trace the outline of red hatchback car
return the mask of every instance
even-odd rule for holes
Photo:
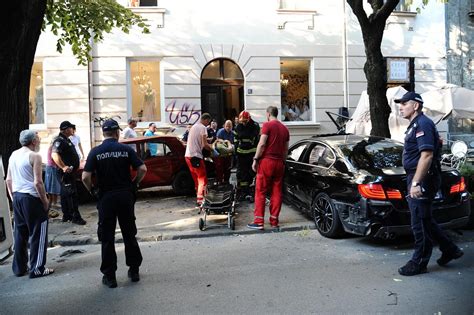
[[[194,183],[184,158],[185,152],[185,145],[175,136],[153,136],[149,137],[141,137],[126,139],[120,139],[120,143],[126,144],[132,146],[136,151],[138,155],[144,162],[148,170],[144,178],[140,184],[140,188],[145,188],[159,186],[166,186],[171,185],[176,194],[188,194],[194,192]],[[132,169],[132,176],[135,176],[135,172]]]
[[[184,158],[186,146],[177,136],[165,135],[145,137],[144,136],[127,139],[120,139],[119,142],[123,144],[129,145],[136,151],[139,158],[143,160],[147,168],[147,172],[144,178],[140,184],[140,189],[159,186],[172,186],[174,193],[178,195],[191,195],[195,193],[193,180]],[[224,177],[222,168],[224,168],[223,159],[219,158],[213,158],[213,163],[206,162],[208,176],[216,177],[219,182],[223,181]],[[91,197],[83,185],[81,179],[84,163],[82,163],[77,174],[79,200],[85,202],[91,201]],[[137,172],[132,169],[131,172],[133,178]],[[95,180],[93,174],[93,181]]]

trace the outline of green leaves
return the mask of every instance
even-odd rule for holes
[[[56,46],[57,50],[61,53],[66,43],[70,45],[73,53],[76,57],[80,65],[85,65],[92,59],[90,53],[92,48],[91,41],[98,42],[102,41],[104,37],[104,33],[110,33],[114,28],[118,28],[123,32],[128,34],[131,28],[135,25],[141,28],[142,33],[150,34],[149,26],[143,18],[117,3],[115,0],[48,0],[47,7],[42,30],[49,26],[53,34],[59,37]]]

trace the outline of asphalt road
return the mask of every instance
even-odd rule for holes
[[[465,252],[464,257],[441,269],[435,262],[440,253],[436,249],[427,274],[413,277],[400,277],[396,270],[410,258],[411,244],[405,240],[389,244],[380,244],[354,237],[337,240],[324,239],[315,231],[304,230],[297,232],[275,233],[142,243],[144,262],[141,269],[141,282],[131,283],[127,278],[122,244],[118,245],[119,268],[117,272],[118,288],[110,289],[101,284],[100,263],[100,247],[96,245],[51,248],[48,252],[48,266],[57,269],[54,275],[39,279],[17,278],[11,274],[11,258],[0,267],[0,314],[44,314],[49,313],[66,314],[238,314],[243,313],[282,314],[331,313],[474,314],[474,231],[465,231],[463,236],[453,234]],[[67,250],[81,250],[85,252],[61,257]]]

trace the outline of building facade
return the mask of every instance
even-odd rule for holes
[[[79,66],[67,47],[61,55],[55,51],[55,36],[47,32],[41,35],[32,74],[32,83],[30,91],[31,127],[42,131],[46,142],[57,133],[59,122],[67,119],[76,124],[85,152],[102,140],[99,125],[93,122],[101,117],[119,116],[123,125],[130,116],[140,118],[139,127],[146,127],[150,121],[166,125],[186,125],[198,120],[202,112],[210,112],[220,125],[227,119],[232,119],[242,110],[248,110],[256,121],[263,122],[267,105],[274,105],[281,109],[281,117],[290,130],[293,142],[301,138],[320,133],[330,133],[336,130],[325,111],[338,112],[340,107],[346,107],[352,112],[367,84],[363,70],[365,56],[359,23],[344,0],[271,0],[253,1],[173,0],[141,1],[118,0],[122,5],[131,7],[133,11],[149,19],[152,34],[141,34],[136,28],[127,35],[119,31],[106,35],[103,43],[94,44],[92,53],[93,61],[87,66]],[[402,4],[399,11],[394,12],[387,22],[382,50],[387,59],[389,85],[401,85],[421,92],[446,84],[446,38],[435,34],[445,34],[445,6],[433,0],[419,14]]]

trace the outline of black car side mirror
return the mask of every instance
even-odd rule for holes
[[[337,170],[342,173],[346,173],[346,174],[350,173],[348,168],[347,166],[342,160],[338,159],[339,160],[336,160],[333,167]]]

